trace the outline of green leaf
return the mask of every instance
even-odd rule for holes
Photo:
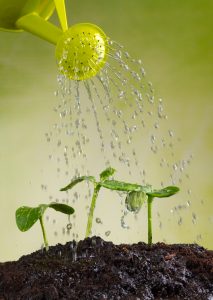
[[[133,191],[142,191],[147,192],[151,191],[151,186],[143,186],[136,184],[127,183],[114,180],[107,180],[103,182],[98,183],[103,187],[104,187],[108,189],[120,191],[124,191],[128,192]]]
[[[37,207],[31,207],[23,206],[17,209],[16,212],[16,223],[19,230],[23,232],[29,230],[43,215],[45,211],[48,207],[52,208],[55,210],[69,215],[74,213],[74,209],[67,205],[53,202],[49,204],[42,204]]]
[[[54,202],[50,204],[49,207],[54,209],[55,210],[65,214],[70,215],[74,213],[76,211],[70,206],[65,204],[57,203]]]
[[[169,197],[177,193],[180,189],[178,187],[174,186],[170,186],[166,187],[160,190],[155,190],[151,192],[147,192],[147,196],[148,195],[152,197],[155,197],[160,198]]]
[[[101,181],[103,181],[107,179],[115,173],[117,171],[113,168],[110,167],[106,169],[102,172],[101,171],[100,177]]]
[[[46,209],[49,206],[45,205],[41,205],[35,208],[24,206],[21,207],[16,210],[16,223],[19,229],[24,232],[25,231],[29,230],[44,213]]]
[[[68,185],[61,189],[59,190],[62,191],[66,191],[72,188],[77,184],[83,181],[89,181],[95,183],[95,178],[92,176],[83,176],[78,178],[77,178],[71,181]]]
[[[128,194],[125,201],[126,206],[129,211],[133,212],[138,213],[141,208],[143,204],[148,198],[147,194],[145,192],[141,191],[137,192],[133,191],[129,193]]]

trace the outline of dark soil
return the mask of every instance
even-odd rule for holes
[[[151,247],[144,243],[115,245],[110,242],[106,242],[97,236],[83,240],[78,243],[70,242],[65,245],[58,245],[50,248],[48,252],[41,250],[21,258],[15,262],[0,263],[0,300],[21,300],[57,300],[74,299],[78,300],[105,299],[143,300],[154,299],[199,299],[208,300],[213,299],[213,251],[208,251],[197,245],[168,245],[161,243],[156,244]]]

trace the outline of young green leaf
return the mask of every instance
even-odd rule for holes
[[[114,174],[116,171],[114,168],[108,167],[110,168],[108,168],[101,172],[100,176],[100,180],[103,181],[104,181]]]
[[[53,202],[49,204],[49,207],[54,209],[55,210],[65,214],[70,215],[74,213],[76,211],[70,206],[65,204]]]
[[[30,207],[24,206],[21,207],[16,210],[16,223],[20,231],[24,232],[25,231],[29,230],[44,213],[46,209],[49,206],[45,205],[39,205],[39,206],[34,208]]]
[[[28,230],[40,219],[41,219],[45,211],[48,207],[52,208],[55,210],[69,215],[74,213],[74,209],[66,204],[62,204],[53,202],[48,205],[46,204],[42,204],[37,207],[31,207],[23,206],[17,209],[16,212],[16,223],[19,229],[23,232]]]
[[[129,211],[133,212],[138,213],[141,208],[143,204],[148,198],[148,197],[145,192],[141,191],[137,192],[133,191],[129,193],[128,194],[125,201],[126,206]]]
[[[153,198],[155,197],[160,198],[169,197],[175,194],[179,191],[179,188],[175,186],[170,186],[166,187],[160,190],[155,190],[151,192],[147,192],[147,195],[153,197]]]
[[[105,180],[104,182],[100,182],[100,185],[108,189],[120,191],[124,191],[128,192],[135,191],[140,191],[147,192],[151,191],[151,187],[149,186],[143,186],[136,184],[127,183],[114,180]]]
[[[59,190],[62,191],[66,191],[72,188],[77,184],[83,181],[89,181],[93,183],[95,183],[95,178],[92,176],[84,176],[77,178],[71,181],[68,185],[61,189]]]

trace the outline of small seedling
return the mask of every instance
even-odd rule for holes
[[[151,185],[146,185],[144,186],[137,184],[128,183],[111,179],[110,181],[109,178],[110,176],[114,175],[116,169],[109,167],[100,174],[100,180],[98,183],[93,176],[83,176],[75,179],[69,184],[65,187],[60,190],[62,191],[66,191],[72,188],[77,184],[85,180],[94,183],[94,188],[88,219],[86,231],[86,237],[90,236],[92,226],[93,216],[97,198],[101,187],[103,187],[111,190],[122,191],[127,193],[126,201],[125,202],[126,206],[129,211],[137,213],[141,208],[144,202],[147,201],[148,213],[148,244],[151,245],[152,243],[152,203],[154,198],[162,198],[169,197],[175,194],[179,191],[179,188],[175,186],[169,186],[165,188],[158,190],[153,189]]]
[[[145,191],[137,192],[133,191],[129,193],[128,194],[126,198],[126,206],[129,211],[138,212],[142,206],[145,201],[147,201],[148,219],[148,244],[151,245],[152,243],[152,204],[155,197],[158,198],[164,198],[169,197],[175,194],[179,191],[179,188],[175,186],[169,186],[160,190],[152,190],[144,192]]]
[[[22,206],[16,210],[16,223],[19,230],[23,232],[28,231],[39,219],[41,227],[44,241],[44,244],[47,251],[48,249],[48,243],[44,226],[43,219],[44,212],[45,212],[47,208],[51,208],[55,210],[65,214],[70,215],[74,213],[74,209],[68,205],[54,202],[53,202],[49,204],[40,204],[39,206],[35,207]]]
[[[73,180],[65,187],[60,190],[61,191],[66,191],[72,188],[77,184],[83,181],[88,181],[93,183],[94,185],[93,195],[92,198],[89,213],[86,230],[86,232],[85,236],[88,237],[91,233],[93,219],[94,211],[96,205],[96,201],[101,187],[104,182],[111,176],[114,174],[115,171],[116,170],[110,167],[109,167],[100,174],[100,182],[97,182],[93,176],[84,176],[77,178]]]

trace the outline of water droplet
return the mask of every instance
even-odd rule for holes
[[[130,57],[129,53],[126,51],[125,50],[124,54],[127,59],[131,58]]]
[[[47,190],[47,185],[43,184],[41,184],[41,189],[45,191]]]
[[[69,232],[72,228],[72,223],[68,223],[66,227]]]
[[[193,192],[189,189],[188,188],[187,192],[189,195]]]
[[[196,237],[196,239],[198,242],[202,240],[202,235],[200,234],[199,233]]]
[[[172,130],[168,130],[169,136],[172,137],[174,136],[174,134]]]
[[[124,219],[126,215],[126,213],[124,213],[121,218],[121,227],[124,229],[129,229],[130,228],[126,223]]]
[[[154,128],[158,129],[159,128],[159,124],[157,122],[154,124]]]
[[[120,100],[121,99],[123,98],[125,94],[124,91],[120,91],[119,96]]]
[[[182,217],[181,216],[178,220],[178,224],[179,226],[182,225],[183,221]]]
[[[105,233],[105,237],[106,235],[108,237],[111,233],[111,231],[106,231]]]
[[[174,164],[173,166],[173,170],[176,171],[178,170],[178,168],[177,164]]]
[[[54,95],[56,98],[59,94],[59,91],[57,89],[54,93]]]
[[[154,135],[151,135],[151,142],[154,143],[155,143],[156,138],[155,137]]]
[[[100,218],[96,218],[96,223],[98,224],[102,224],[102,220]]]
[[[192,213],[192,223],[195,224],[197,220],[197,217],[195,213]]]
[[[59,118],[64,118],[65,117],[67,112],[66,111],[66,110],[62,111],[61,111],[59,115],[61,117]]]

